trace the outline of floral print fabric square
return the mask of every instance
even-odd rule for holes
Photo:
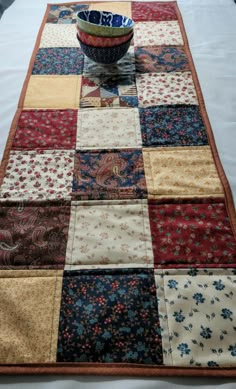
[[[17,151],[11,151],[3,183],[1,187],[0,197],[5,198],[30,200],[51,199],[70,199],[70,195],[72,186],[74,152],[70,151],[55,151],[42,151],[38,152],[34,151],[27,151],[23,152]]]
[[[133,20],[137,22],[140,21],[164,21],[175,20],[177,19],[177,15],[175,10],[175,6],[173,3],[169,3],[155,2],[144,2],[146,3],[138,2],[132,2],[132,16]]]
[[[162,146],[199,146],[208,144],[208,139],[204,124],[198,106],[190,105],[178,105],[172,106],[164,105],[162,106],[143,108],[139,108],[140,122],[142,134],[142,138],[143,146],[147,147]]]
[[[169,347],[167,348],[169,355],[165,358],[166,362],[172,360],[172,366],[199,367],[235,366],[236,362],[236,354],[235,331],[236,323],[234,303],[235,289],[235,284],[236,280],[235,275],[216,274],[212,271],[211,274],[203,275],[201,274],[193,276],[186,274],[164,275],[163,288],[166,307],[167,321],[163,320],[160,322],[163,327],[162,335],[169,338]],[[157,284],[161,281],[157,275],[156,279]],[[157,294],[161,295],[160,290]]]
[[[64,274],[59,329],[57,357],[57,362],[109,362],[154,364],[158,365],[162,364],[162,350],[153,270],[127,270],[72,272],[66,271]]]
[[[143,159],[141,150],[135,149],[128,149],[120,150],[115,149],[111,150],[82,150],[76,153],[75,160],[75,170],[73,182],[73,194],[75,198],[80,200],[109,199],[119,199],[142,198],[146,198],[146,185],[144,172]]]
[[[137,73],[136,80],[138,93],[139,107],[146,107],[160,105],[180,104],[184,104],[197,105],[198,102],[194,85],[192,77],[191,72],[177,72],[173,73]]]
[[[40,148],[41,149],[71,149],[75,148],[76,133],[77,127],[77,110],[23,110],[20,116],[17,126],[15,136],[13,142],[13,149],[19,150]]]
[[[138,101],[135,80],[135,76],[130,74],[131,75],[104,75],[99,77],[89,76],[83,76],[82,80],[82,84],[80,106],[81,108],[88,107],[110,107],[108,106],[117,107],[134,107],[138,105]]]
[[[40,48],[55,48],[53,47],[65,48],[74,47],[78,49],[79,45],[76,34],[76,28],[74,24],[55,24],[47,23],[44,27],[41,38],[40,43]]]
[[[56,362],[58,323],[59,316],[62,284],[62,271],[37,270],[33,271],[11,270],[0,271],[0,331],[1,335],[0,350],[0,364],[14,364],[51,363]]]
[[[183,40],[179,25],[177,21],[159,22],[155,22],[149,21],[151,22],[146,22],[136,23],[134,29],[134,45],[138,47],[145,46],[150,46],[175,45],[179,46],[179,45],[183,46]]]
[[[76,23],[76,15],[79,11],[86,10],[90,7],[86,4],[71,4],[69,5],[51,5],[48,16],[47,21],[47,23],[69,24]]]
[[[39,50],[36,56],[32,72],[32,74],[37,75],[41,75],[56,74],[61,75],[78,74],[82,74],[83,70],[84,55],[80,48],[44,48]]]
[[[54,204],[37,202],[33,203],[24,203],[2,202],[0,205],[0,233],[1,237],[0,252],[0,268],[63,268],[65,259],[70,216],[70,208],[69,204]]]
[[[117,201],[84,202],[73,202],[71,214],[69,239],[68,241],[66,265],[78,265],[92,267],[132,267],[153,265],[153,257],[147,204],[146,200]]]
[[[135,47],[135,61],[136,71],[140,73],[165,72],[169,72],[188,71],[189,69],[188,61],[183,47],[159,46],[151,46],[147,47]]]
[[[159,204],[154,201],[149,201],[149,211],[153,248],[155,266],[170,267],[180,266],[183,267],[191,267],[204,266],[213,267],[236,266],[236,244],[224,203],[216,203],[210,202],[205,204],[201,203],[188,204]]]
[[[77,149],[82,148],[103,148],[142,147],[138,108],[104,108],[99,110],[89,109],[83,109],[79,110],[78,115],[77,147]]]
[[[210,148],[209,146],[201,146],[197,147],[193,146],[191,147],[159,148],[151,149],[153,148],[144,149],[143,152],[145,171],[149,198],[168,197],[168,198],[177,197],[196,197],[223,196],[223,188],[216,169]]]

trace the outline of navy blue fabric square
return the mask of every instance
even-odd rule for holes
[[[102,270],[68,271],[64,272],[59,328],[57,362],[118,362],[153,364],[162,364],[162,348],[159,323],[154,275],[152,270],[134,269]]]
[[[172,146],[193,146],[208,145],[208,140],[207,135],[200,112],[199,107],[194,105],[182,105],[170,106],[160,106],[144,108],[139,108],[140,120],[143,146],[151,147]]]

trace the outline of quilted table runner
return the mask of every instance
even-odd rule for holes
[[[0,372],[6,374],[28,373],[128,375],[152,376],[165,375],[209,375],[236,376],[236,238],[236,218],[231,192],[219,159],[177,2],[135,2],[127,2],[48,5],[36,43],[16,114],[13,120],[1,167],[0,208]],[[76,36],[76,12],[87,9],[109,10],[129,16],[135,20],[134,39],[127,54],[117,64],[105,67],[94,63],[82,54]]]

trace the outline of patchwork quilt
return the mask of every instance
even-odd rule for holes
[[[236,376],[236,216],[230,188],[220,162],[191,55],[182,19],[176,2],[127,2],[49,4],[38,36],[16,114],[13,120],[1,167],[0,206],[0,372],[4,374],[28,373],[128,375],[152,376],[169,375]],[[128,53],[116,64],[104,67],[89,60],[81,51],[76,36],[76,12],[85,9],[109,10],[129,16],[135,20],[134,38]]]

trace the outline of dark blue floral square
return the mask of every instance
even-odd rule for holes
[[[55,74],[60,75],[79,75],[83,73],[84,55],[80,48],[43,48],[38,51],[36,56],[32,72],[33,75],[51,75]]]
[[[208,140],[207,135],[201,115],[198,106],[190,105],[184,105],[170,106],[162,106],[143,108],[139,108],[140,120],[143,145],[148,147],[177,146],[193,146],[208,145]]]
[[[118,362],[153,364],[159,365],[163,363],[162,356],[162,348],[154,276],[152,270],[134,269],[122,270],[98,270],[76,271],[65,271],[64,275],[61,304],[57,357],[58,362]]]

